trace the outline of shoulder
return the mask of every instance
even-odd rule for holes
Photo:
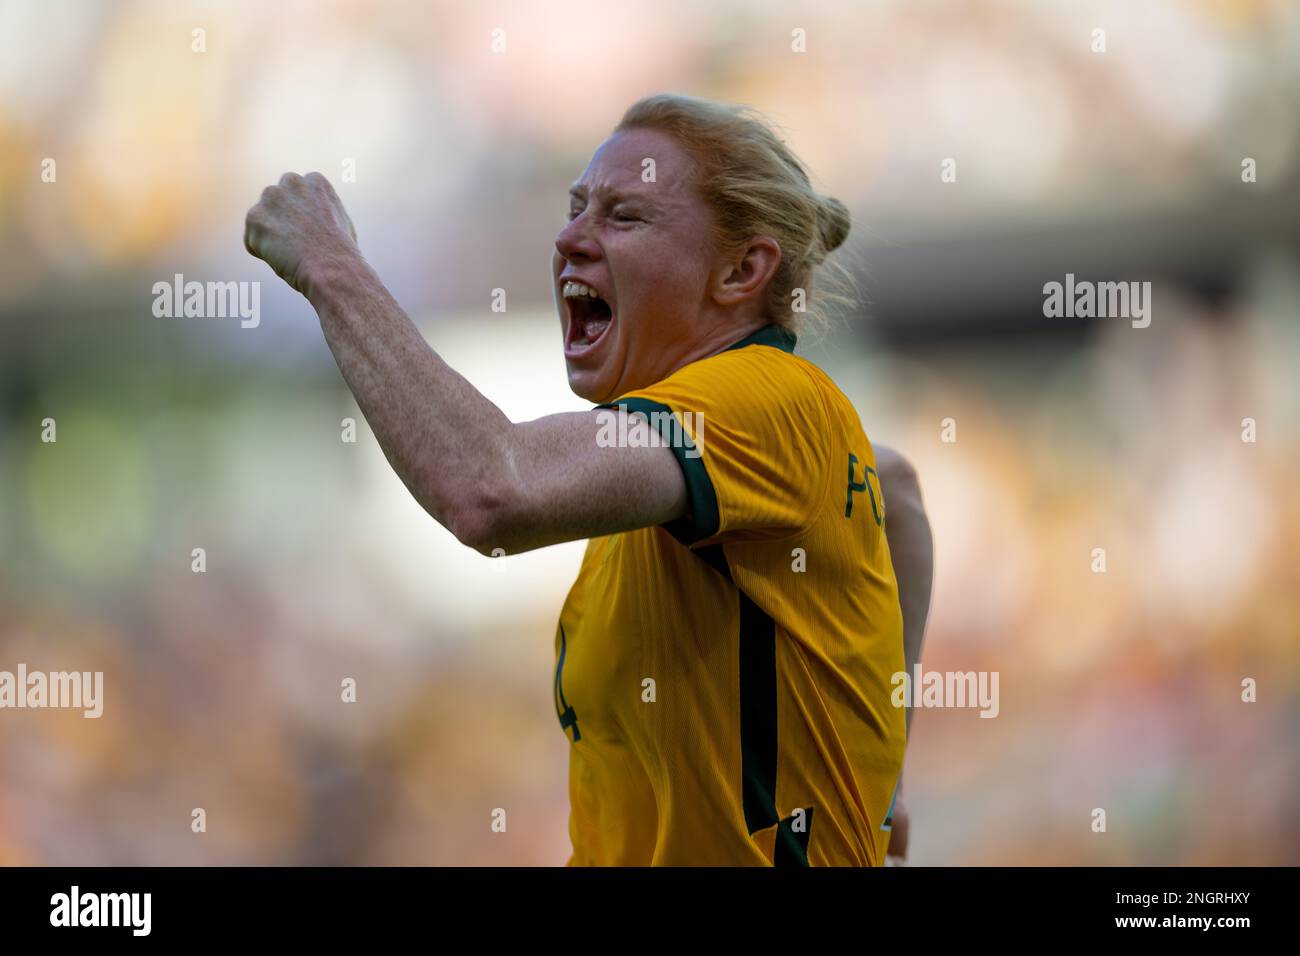
[[[828,487],[829,449],[834,443],[839,417],[830,415],[829,380],[815,366],[785,348],[751,340],[685,366],[654,385],[631,392],[610,405],[646,415],[677,454],[687,485],[689,516],[669,531],[687,544],[735,533],[772,537],[787,536],[809,526]],[[678,439],[677,420],[689,435],[689,443]]]

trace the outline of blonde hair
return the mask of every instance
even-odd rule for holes
[[[851,275],[840,263],[825,261],[846,239],[850,228],[849,211],[837,200],[813,190],[807,170],[762,114],[750,108],[691,96],[662,93],[644,97],[629,108],[613,132],[642,128],[660,130],[672,136],[696,162],[696,188],[715,213],[715,240],[721,250],[732,251],[756,235],[772,236],[781,248],[781,262],[766,291],[765,314],[770,321],[797,333],[826,324],[828,306],[849,307],[856,303]],[[805,313],[793,311],[795,289],[804,289]]]

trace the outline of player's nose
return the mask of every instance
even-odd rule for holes
[[[571,220],[561,229],[556,238],[555,247],[560,256],[570,262],[595,259],[600,257],[600,248],[590,234],[589,219],[585,211]]]

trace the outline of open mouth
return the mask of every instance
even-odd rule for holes
[[[592,287],[576,280],[568,280],[563,283],[561,291],[568,310],[569,320],[565,344],[566,353],[572,357],[585,352],[594,346],[612,324],[613,316],[611,305]]]

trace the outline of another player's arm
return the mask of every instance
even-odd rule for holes
[[[893,448],[877,445],[875,449],[876,466],[886,507],[885,530],[897,580],[904,627],[904,652],[907,671],[911,675],[920,658],[931,599],[933,578],[933,539],[915,468]],[[909,706],[906,716],[909,731],[912,712]]]
[[[903,619],[905,666],[909,674],[915,674],[915,666],[920,657],[932,593],[933,571],[933,538],[929,521],[924,509],[919,483],[914,467],[894,449],[876,445],[875,450],[876,466],[886,507],[885,529],[897,580]],[[901,776],[894,804],[894,816],[889,855],[904,858],[909,847],[910,815],[902,795]],[[905,718],[910,737],[912,709],[908,706]]]
[[[329,183],[317,173],[304,177],[288,174],[250,210],[246,225],[245,245],[313,304],[336,362],[392,467],[424,509],[466,544],[483,553],[513,553],[560,542],[659,524],[683,515],[687,508],[685,483],[673,451],[666,447],[599,447],[600,412],[567,413],[517,425],[434,352],[359,252],[350,220]]]

